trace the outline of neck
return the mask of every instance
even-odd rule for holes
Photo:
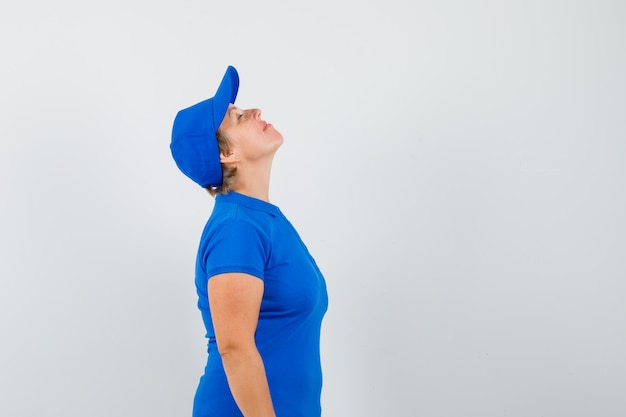
[[[239,164],[237,167],[236,180],[232,190],[241,194],[268,202],[269,202],[269,188],[271,168],[271,161],[266,164],[256,164],[252,166],[243,164]]]

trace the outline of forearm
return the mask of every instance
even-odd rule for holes
[[[222,360],[230,389],[238,406],[245,417],[275,417],[264,366],[262,359],[256,348],[251,348],[246,350],[236,350],[222,354]]]

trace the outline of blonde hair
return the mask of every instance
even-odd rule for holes
[[[227,166],[221,162],[222,176],[222,183],[220,187],[207,186],[206,189],[210,195],[215,196],[219,194],[226,194],[230,192],[234,184],[236,171],[236,167]],[[222,154],[227,155],[231,153],[231,146],[230,139],[222,132],[218,129],[216,133],[216,136],[218,144],[218,148],[220,155]]]

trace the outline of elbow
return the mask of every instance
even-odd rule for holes
[[[220,355],[223,367],[227,375],[230,375],[234,372],[239,372],[238,370],[251,368],[253,364],[261,360],[261,357],[255,345],[226,344],[221,348],[218,347],[218,351]]]
[[[246,357],[257,352],[256,346],[254,342],[233,340],[222,340],[224,341],[217,340],[217,345],[218,351],[223,361],[228,359],[229,361],[241,359]]]

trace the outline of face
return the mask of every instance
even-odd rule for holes
[[[252,161],[269,157],[271,158],[283,142],[283,137],[272,125],[261,119],[261,111],[258,109],[252,109],[242,110],[231,103],[219,128],[230,140],[233,154],[242,161]]]

